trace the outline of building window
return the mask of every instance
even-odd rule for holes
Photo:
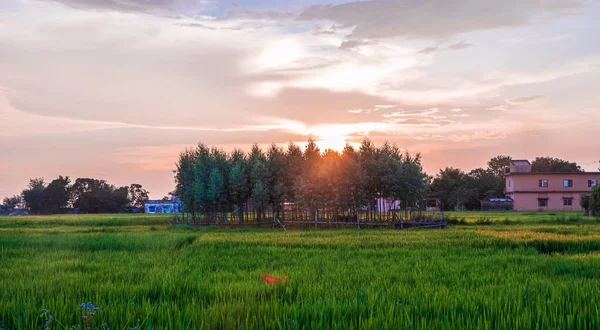
[[[572,187],[573,185],[573,180],[567,179],[565,181],[564,179],[563,186],[566,187]]]
[[[148,208],[148,212],[151,213],[155,213],[156,211],[156,207],[154,206],[149,206]]]
[[[573,204],[573,198],[564,198],[563,201],[563,205],[566,206],[572,206]]]
[[[541,179],[543,180],[539,180],[539,187],[548,187],[548,180],[546,179]]]
[[[588,187],[593,187],[598,184],[598,180],[594,179],[590,180],[588,180]]]
[[[538,206],[541,207],[547,207],[548,205],[548,198],[538,198]]]

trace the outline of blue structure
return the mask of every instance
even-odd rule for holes
[[[148,214],[169,214],[183,212],[183,206],[179,198],[173,196],[171,200],[149,200],[145,202],[144,208],[144,212]]]

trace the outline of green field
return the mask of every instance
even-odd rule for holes
[[[81,302],[91,302],[100,309],[88,325],[98,330],[104,322],[112,329],[261,329],[386,329],[596,329],[600,327],[600,222],[576,213],[536,213],[497,212],[493,213],[446,213],[455,224],[443,230],[319,230],[297,231],[171,227],[164,216],[120,215],[0,218],[0,329],[36,329],[45,323],[41,310],[46,308],[54,318],[51,329],[66,329],[73,325],[82,325]],[[286,283],[271,286],[260,279],[263,273],[286,277]]]

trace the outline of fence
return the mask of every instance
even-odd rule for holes
[[[323,210],[314,212],[294,210],[281,210],[277,213],[267,209],[265,212],[244,212],[241,218],[239,212],[207,213],[197,213],[193,219],[190,213],[174,215],[171,224],[188,224],[194,226],[212,226],[234,228],[278,228],[297,229],[320,228],[355,228],[359,229],[376,228],[408,229],[415,228],[445,228],[447,224],[439,212],[424,212],[420,210],[391,210],[387,212],[376,212],[363,210],[356,212],[344,212]]]

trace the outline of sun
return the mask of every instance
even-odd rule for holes
[[[349,143],[348,139],[345,137],[333,137],[335,138],[320,139],[315,141],[315,142],[321,151],[326,151],[324,150],[330,149],[338,152],[341,153],[344,149],[347,143]]]
[[[348,128],[344,125],[326,125],[324,126],[315,127],[311,132],[314,136],[315,142],[321,151],[326,151],[324,150],[330,149],[341,153],[347,144],[352,144],[349,140],[348,134],[351,133]]]

